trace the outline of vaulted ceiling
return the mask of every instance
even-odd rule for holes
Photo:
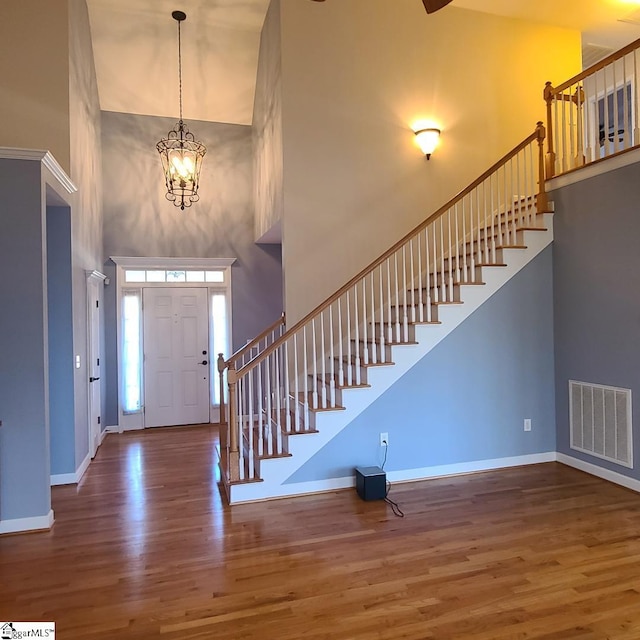
[[[170,13],[176,9],[184,10],[188,19],[182,24],[183,54],[184,113],[186,119],[251,124],[260,34],[270,0],[87,0],[89,11],[101,106],[102,110],[177,117],[177,26]],[[583,43],[616,49],[640,36],[640,0],[455,0],[449,5],[576,29],[583,33]],[[323,11],[324,4],[309,3],[315,11]],[[351,0],[327,0],[327,2],[343,2]]]

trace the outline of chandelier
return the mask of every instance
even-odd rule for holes
[[[181,33],[181,22],[186,19],[186,14],[181,11],[172,11],[172,17],[177,21],[178,29],[178,60],[179,82],[179,121],[166,137],[158,142],[156,147],[161,157],[167,192],[165,197],[183,210],[199,200],[198,190],[200,172],[203,158],[206,152],[206,148],[202,143],[198,142],[183,121],[182,80]]]

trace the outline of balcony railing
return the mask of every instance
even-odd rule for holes
[[[638,82],[640,38],[555,88],[549,81],[545,87],[544,96],[547,106],[547,146],[546,169],[548,178],[562,174],[630,149],[640,144],[639,91]]]

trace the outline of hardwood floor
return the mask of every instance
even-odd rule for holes
[[[213,461],[215,429],[206,427],[153,430],[108,436],[80,486],[53,488],[56,523],[50,532],[0,537],[0,620],[57,622],[58,639],[194,639],[363,640],[400,638],[450,640],[542,639],[547,640],[640,639],[640,495],[560,465],[550,464],[394,486],[392,494],[407,516],[397,519],[383,502],[361,502],[353,490],[228,508],[220,498]]]

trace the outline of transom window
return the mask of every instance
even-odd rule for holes
[[[124,278],[126,283],[225,283],[225,270],[210,270],[188,269],[171,270],[157,269],[124,269]]]

